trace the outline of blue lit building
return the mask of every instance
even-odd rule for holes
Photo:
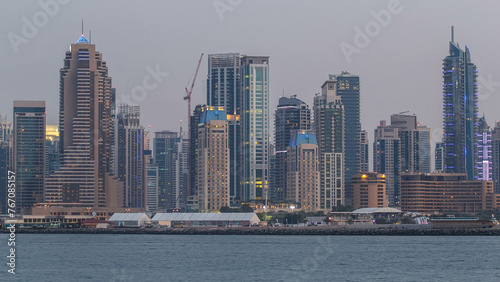
[[[477,72],[475,64],[471,62],[470,51],[466,45],[463,51],[454,40],[452,26],[452,38],[450,42],[450,53],[443,61],[443,137],[444,159],[444,172],[449,173],[466,173],[469,180],[473,180],[478,174],[478,145],[479,141],[478,104],[478,97]]]
[[[305,211],[316,211],[321,209],[320,200],[320,172],[318,144],[314,131],[306,130],[293,130],[291,136],[289,144],[287,148],[287,184],[286,199],[295,202]]]

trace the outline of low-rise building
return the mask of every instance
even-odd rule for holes
[[[493,193],[493,181],[467,180],[467,174],[436,173],[432,174],[416,173],[402,174],[401,193],[401,206],[403,211],[424,212],[449,212],[476,213],[485,210],[498,208],[498,203],[499,199],[498,195]]]
[[[382,208],[388,206],[388,201],[386,196],[386,192],[385,175],[374,172],[361,172],[361,173],[353,175],[351,179],[352,195],[353,206],[355,209],[364,208]]]

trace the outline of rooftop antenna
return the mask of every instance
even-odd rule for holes
[[[452,26],[451,29],[451,41],[454,42],[454,26]]]
[[[82,33],[81,33],[83,36],[84,32],[84,27],[83,18],[82,21]]]

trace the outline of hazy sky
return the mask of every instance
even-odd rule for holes
[[[143,125],[152,125],[152,130],[178,130],[180,119],[187,121],[187,103],[182,98],[185,93],[184,88],[192,76],[201,53],[205,54],[192,98],[193,105],[206,103],[207,54],[230,52],[270,56],[270,89],[271,117],[281,95],[296,95],[312,107],[313,98],[330,73],[337,74],[344,70],[359,75],[361,82],[361,107],[362,127],[369,132],[370,143],[373,141],[373,131],[381,119],[389,119],[391,114],[406,111],[416,114],[420,123],[433,129],[433,142],[440,140],[442,117],[442,60],[448,53],[451,25],[455,25],[455,40],[463,47],[468,45],[480,76],[480,113],[485,113],[490,126],[499,118],[500,99],[500,57],[497,50],[500,43],[498,34],[500,1],[330,1],[255,0],[161,1],[89,1],[47,0],[33,1],[1,0],[0,5],[0,91],[1,95],[0,114],[12,116],[12,100],[17,99],[34,99],[47,101],[48,124],[57,124],[59,87],[59,70],[62,66],[65,52],[80,37],[82,17],[85,22],[85,35],[92,29],[92,42],[103,55],[119,97],[140,105]],[[358,40],[360,29],[365,35],[368,28],[368,41]],[[158,67],[161,74],[155,79],[148,74]],[[145,78],[149,82],[146,96],[141,91]],[[346,56],[340,46],[350,49],[351,55]],[[39,3],[52,3],[47,9]]]

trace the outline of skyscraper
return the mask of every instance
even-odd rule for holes
[[[55,203],[80,203],[97,207],[121,207],[123,203],[123,182],[119,181],[112,173],[112,167],[114,132],[113,114],[115,97],[115,93],[112,89],[106,62],[102,60],[102,54],[95,50],[95,45],[88,42],[83,34],[75,44],[71,44],[70,51],[66,52],[63,66],[60,71],[60,92],[59,99],[60,103],[59,120],[61,161],[59,169],[46,180],[45,201]]]
[[[386,121],[381,121],[379,126],[375,130],[373,148],[373,168],[375,172],[386,175],[386,187],[387,199],[390,206],[399,205],[399,191],[401,176],[401,141],[399,134],[400,129],[396,127],[387,126]]]
[[[444,152],[443,143],[441,142],[436,142],[435,151],[435,171],[436,173],[440,173],[444,172]]]
[[[293,130],[309,130],[311,126],[311,117],[310,110],[306,103],[296,98],[296,96],[289,97],[280,97],[278,106],[275,112],[274,122],[275,138],[275,161],[273,174],[275,178],[275,183],[270,187],[271,193],[274,197],[271,199],[274,201],[281,201],[285,200],[287,183],[287,163],[286,159],[287,151],[291,136]]]
[[[39,202],[43,202],[45,167],[45,126],[46,120],[45,105],[45,101],[14,101],[13,134],[13,170],[16,174],[16,209],[18,212],[22,209],[29,208]]]
[[[306,211],[315,211],[320,209],[320,172],[318,147],[316,137],[314,132],[309,130],[293,130],[289,144],[287,148],[287,183],[286,199],[291,200],[299,204],[302,209]]]
[[[487,123],[484,114],[483,117],[479,119],[479,131],[478,154],[478,158],[477,162],[478,170],[478,174],[474,180],[483,180],[488,181],[492,180],[492,145],[492,138],[491,131]]]
[[[340,97],[341,102],[344,108],[345,128],[345,153],[345,193],[346,201],[350,204],[352,195],[351,186],[351,177],[360,171],[360,152],[361,152],[359,135],[361,131],[360,110],[360,81],[359,76],[350,73],[346,71],[342,71],[340,75],[329,75],[329,80],[337,80],[336,95]]]
[[[500,123],[496,121],[496,124],[491,133],[491,168],[493,184],[495,193],[500,193]]]
[[[189,155],[189,182],[188,197],[197,196],[197,185],[196,181],[197,175],[197,161],[198,139],[198,125],[200,121],[202,113],[202,105],[197,105],[194,110],[190,120],[191,124],[190,125],[190,141],[189,146],[190,144]]]
[[[153,140],[153,154],[155,162],[158,166],[158,209],[176,209],[179,195],[176,194],[177,189],[178,157],[179,151],[179,133],[165,130],[159,132],[155,132],[155,137]]]
[[[8,209],[7,205],[8,185],[8,172],[10,169],[10,165],[9,161],[10,157],[10,149],[11,147],[8,141],[0,141],[0,213],[7,214],[7,209]]]
[[[266,199],[266,195],[268,186],[269,150],[269,57],[263,56],[242,56],[240,70],[241,78],[241,139],[242,148],[241,153],[241,181],[243,185],[242,200],[257,200]]]
[[[370,171],[369,168],[369,143],[368,134],[365,130],[361,130],[363,131],[360,131],[360,142],[359,140],[360,145],[360,149],[359,158],[360,158],[359,163],[360,168],[359,168],[361,172],[366,172]]]
[[[391,114],[391,123],[390,127],[399,129],[398,134],[400,141],[401,151],[400,158],[401,172],[414,172],[431,173],[431,154],[430,135],[431,131],[430,128],[425,127],[418,124],[416,115],[400,114]]]
[[[337,80],[327,80],[322,86],[322,93],[314,97],[314,127],[319,148],[320,164],[320,209],[327,211],[331,211],[334,206],[345,205],[345,187],[344,150],[345,135],[344,108],[336,90]]]
[[[208,56],[207,98],[207,105],[218,107],[222,107],[226,110],[229,127],[230,166],[230,190],[232,203],[236,199],[242,200],[241,169],[241,128],[240,130],[242,105],[241,96],[241,82],[240,69],[242,56],[238,53],[228,53],[226,54],[212,54]],[[196,122],[200,122],[198,117]]]
[[[460,48],[458,43],[454,42],[453,27],[452,28],[452,36],[449,47],[449,54],[443,61],[443,137],[444,159],[444,171],[448,173],[466,173],[469,180],[473,180],[478,174],[478,164],[477,166],[479,137],[478,128],[478,99],[477,72],[475,64],[472,63],[469,49],[465,45],[465,51]]]
[[[140,107],[123,104],[118,106],[118,111],[115,122],[115,150],[114,154],[115,162],[115,174],[124,184],[124,207],[146,208],[145,173],[144,146],[144,128],[140,123]]]
[[[46,147],[45,176],[48,177],[52,174],[59,169],[60,163],[60,154],[59,149],[60,151],[59,140],[59,131],[57,125],[46,125]]]
[[[4,117],[0,115],[0,141],[9,141],[12,136],[12,122],[10,122],[8,121],[8,117],[7,115]]]
[[[229,174],[229,170],[230,166],[229,161],[229,144],[227,115],[223,107],[218,107],[204,106],[198,129],[199,142],[198,143],[198,158],[197,162],[198,166],[197,172],[198,194],[198,209],[202,212],[211,212],[218,211],[221,207],[230,205]]]

